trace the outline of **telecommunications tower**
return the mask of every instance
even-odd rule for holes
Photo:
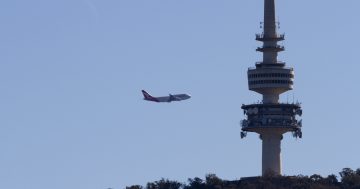
[[[259,134],[262,141],[262,174],[272,173],[276,175],[281,175],[281,141],[285,132],[292,132],[294,137],[302,138],[302,131],[301,133],[302,122],[298,120],[302,114],[302,110],[299,103],[279,103],[279,96],[280,94],[293,89],[294,73],[293,68],[285,67],[285,63],[277,60],[278,53],[286,49],[277,43],[284,40],[284,34],[277,34],[277,28],[278,24],[275,18],[275,0],[264,0],[264,10],[263,33],[256,35],[256,40],[263,42],[263,46],[255,50],[263,53],[263,61],[256,63],[256,67],[247,69],[249,90],[262,94],[263,98],[261,103],[242,105],[246,118],[241,123],[242,129],[240,138],[244,138],[248,132],[254,132]]]

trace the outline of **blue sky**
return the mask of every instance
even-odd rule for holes
[[[118,189],[134,184],[144,185],[148,182],[165,178],[186,182],[187,178],[202,177],[208,173],[214,173],[224,179],[237,179],[241,177],[259,175],[261,171],[261,142],[256,134],[248,134],[247,139],[241,140],[239,121],[244,118],[240,106],[260,100],[262,96],[247,90],[246,69],[261,59],[261,54],[254,51],[261,44],[255,41],[255,33],[261,32],[259,25],[263,15],[263,0],[184,0],[180,1],[170,0],[13,0],[0,2],[0,188],[15,189],[25,188],[30,189],[49,188],[53,189],[76,188],[101,189],[110,187]],[[325,176],[340,171],[343,167],[360,168],[360,153],[357,149],[359,134],[359,98],[360,94],[358,72],[360,68],[358,57],[360,27],[358,23],[360,0],[335,1],[317,0],[290,1],[277,0],[277,16],[281,24],[280,31],[286,33],[285,50],[279,58],[295,69],[295,89],[281,96],[282,101],[300,100],[303,106],[303,139],[297,140],[286,134],[282,142],[283,173],[287,175],[308,174],[318,173]],[[167,104],[156,104],[142,100],[141,89],[146,89],[153,95],[166,95],[170,93],[188,93],[192,95],[191,100]]]

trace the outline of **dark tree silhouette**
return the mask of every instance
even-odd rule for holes
[[[132,185],[134,186],[126,187],[126,189],[143,189],[143,187],[139,185]]]
[[[195,179],[190,179],[189,177],[188,181],[190,183],[183,188],[185,189],[206,189],[206,185],[203,180],[197,177],[193,178]]]
[[[360,171],[357,171],[360,169],[358,169],[355,171],[349,168],[345,168],[339,173],[341,177],[342,187],[342,188],[351,189],[360,189],[360,175],[358,174]]]
[[[141,186],[137,185],[126,187],[126,189],[360,189],[360,168],[355,171],[349,168],[345,168],[339,173],[340,177],[340,181],[338,181],[337,176],[333,174],[326,177],[316,174],[310,176],[297,175],[299,176],[279,176],[269,173],[262,177],[249,177],[238,180],[231,181],[223,180],[218,177],[214,174],[207,174],[205,177],[205,181],[197,177],[188,179],[188,184],[183,184],[176,181],[171,181],[167,179],[162,179],[158,181],[147,183],[145,188]]]
[[[164,178],[158,181],[156,181],[152,183],[147,183],[146,189],[180,189],[182,186],[182,184],[176,181],[171,181],[167,179],[165,180]]]

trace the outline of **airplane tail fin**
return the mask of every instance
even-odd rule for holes
[[[156,101],[157,101],[156,98],[155,98],[149,94],[144,90],[142,90],[142,94],[143,94],[145,100]]]

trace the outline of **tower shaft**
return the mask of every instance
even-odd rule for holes
[[[262,143],[262,174],[265,175],[268,173],[272,173],[276,175],[281,175],[281,146],[282,134],[280,133],[265,133],[261,135]]]

